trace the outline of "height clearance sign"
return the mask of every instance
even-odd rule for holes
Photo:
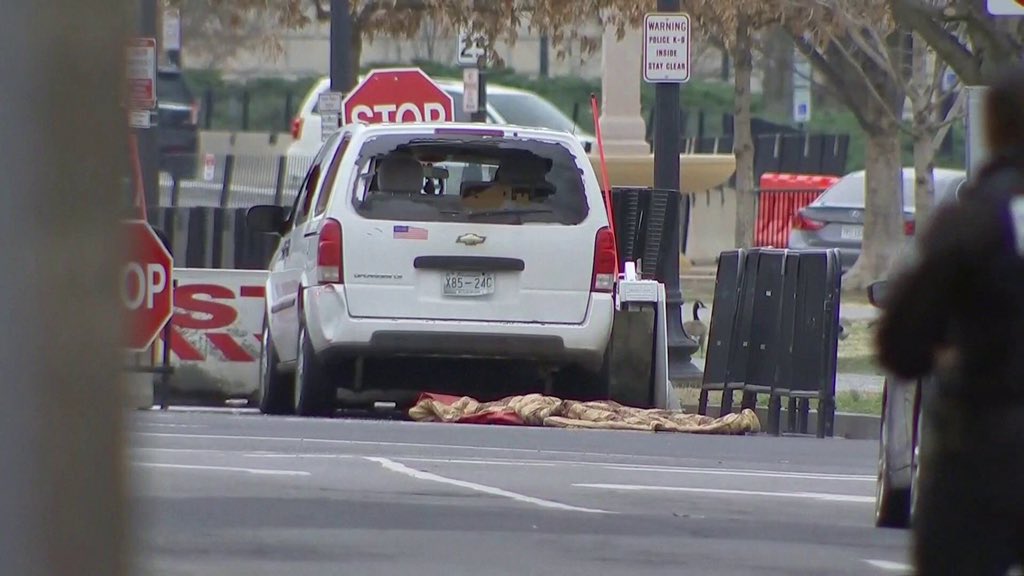
[[[350,93],[342,103],[342,122],[346,124],[357,122],[372,123],[445,122],[455,121],[453,98],[418,68],[373,69]]]
[[[690,78],[690,62],[691,58],[690,37],[690,16],[684,13],[649,13],[645,15],[643,29],[643,77],[647,83],[686,83]]]

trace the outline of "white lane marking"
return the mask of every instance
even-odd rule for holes
[[[504,460],[464,459],[409,457],[401,456],[390,456],[391,459],[398,461],[447,464],[493,465],[539,467],[554,467],[560,464],[555,462],[531,462],[505,459]],[[306,454],[263,453],[247,453],[243,456],[257,458],[301,458],[324,459],[369,457],[365,455]]]
[[[913,572],[912,566],[896,562],[884,560],[864,559],[865,562],[874,567],[885,571],[905,573],[908,574]]]
[[[169,438],[197,439],[249,440],[331,444],[338,445],[360,445],[364,446],[469,450],[487,452],[543,454],[582,456],[595,455],[607,457],[638,458],[636,454],[626,454],[598,452],[494,447],[448,444],[349,440],[287,437],[198,434],[185,434],[150,432],[136,432],[133,436],[143,436]],[[775,475],[780,478],[833,479],[868,481],[876,482],[876,475],[850,475],[738,469],[693,468],[608,462],[560,460],[538,460],[524,459],[510,461],[521,462],[536,462],[548,464],[617,467],[635,468],[639,471],[679,471],[684,472],[708,470],[712,473],[738,475],[754,474]],[[671,459],[664,456],[639,456],[640,458],[657,459]]]
[[[237,472],[258,475],[293,476],[310,476],[311,474],[305,471],[289,470],[258,469],[250,468],[219,466],[193,465],[144,462],[133,462],[137,466],[161,468],[183,469],[194,470],[216,471]]]
[[[191,439],[255,440],[346,445],[365,445],[370,446],[457,449],[502,452],[519,452],[535,454],[556,454],[571,455],[594,454],[628,457],[636,457],[630,454],[614,454],[591,452],[579,452],[556,450],[492,447],[486,447],[466,445],[401,442],[370,441],[285,437],[196,434],[183,434],[148,432],[136,432],[134,436],[142,436]]]
[[[611,464],[605,466],[610,469],[628,471],[659,472],[693,474],[720,475],[777,478],[820,480],[877,482],[876,476],[870,475],[856,475],[801,472],[765,471],[742,469],[729,469],[697,468]]]
[[[592,483],[576,483],[571,486],[611,490],[634,491],[665,491],[755,496],[772,497],[813,499],[825,501],[864,503],[875,503],[875,496],[862,496],[806,492],[782,492],[743,490],[663,486],[637,485]]]
[[[177,428],[208,428],[208,425],[182,424],[160,423],[154,423],[147,422],[137,424],[138,426],[145,427],[154,427]]]
[[[519,502],[531,504],[545,508],[579,512],[605,514],[611,514],[615,512],[573,506],[553,501],[533,497],[490,486],[450,478],[411,468],[387,458],[377,457],[366,457],[365,459],[379,464],[388,470],[408,476],[419,480],[430,481],[459,487],[483,493],[506,498]]]

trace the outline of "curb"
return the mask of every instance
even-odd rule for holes
[[[855,440],[879,440],[881,416],[869,414],[845,413],[836,413],[834,427],[834,438],[841,438]],[[817,417],[817,411],[812,409],[808,416],[808,430],[813,437],[816,429]],[[767,407],[758,407],[755,411],[763,426],[768,422]],[[718,417],[720,408],[718,406],[708,405],[707,416]],[[698,405],[683,405],[684,412],[697,415]],[[784,427],[787,420],[788,411],[784,405],[781,412],[781,419]],[[786,436],[791,434],[784,431],[782,435]],[[761,434],[768,435],[763,432]]]

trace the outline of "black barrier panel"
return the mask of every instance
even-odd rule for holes
[[[231,268],[233,263],[224,262],[223,255],[225,241],[224,237],[228,210],[224,209],[214,209],[212,214],[213,226],[213,231],[211,241],[211,268],[224,269]]]
[[[776,367],[773,391],[778,394],[787,395],[791,388],[793,366],[794,334],[798,303],[800,299],[799,286],[800,254],[796,252],[788,252],[786,258],[782,292],[782,304],[779,334],[779,340],[782,347]]]
[[[801,252],[798,291],[797,313],[794,331],[793,354],[793,372],[789,389],[795,394],[800,392],[817,394],[821,393],[826,365],[824,360],[825,340],[829,334],[827,326],[831,315],[826,306],[832,298],[828,251]]]
[[[846,174],[846,167],[850,136],[845,134],[843,135],[826,135],[823,144],[821,169],[820,173],[839,176]]]
[[[759,261],[761,254],[761,250],[750,250],[745,256],[743,264],[744,268],[741,279],[735,325],[735,332],[731,344],[729,367],[729,383],[742,384],[746,383],[753,322],[753,309],[756,293],[757,273]]]
[[[806,173],[806,168],[803,164],[803,156],[806,137],[804,134],[783,134],[779,140],[779,149],[778,153],[780,160],[780,172],[789,173]]]
[[[668,258],[673,258],[672,254],[666,252],[671,249],[670,234],[676,233],[678,229],[677,222],[679,211],[679,195],[671,191],[651,190],[644,220],[644,243],[642,255],[642,268],[645,275],[652,276],[664,283],[666,278],[665,265]],[[673,256],[678,263],[679,255]]]
[[[770,392],[775,385],[775,373],[780,354],[784,347],[780,337],[780,325],[782,321],[782,299],[784,284],[784,270],[787,254],[786,250],[768,249],[759,249],[757,257],[757,269],[752,283],[754,287],[751,305],[749,309],[750,328],[744,384],[744,390],[754,392]],[[755,256],[753,250],[747,258]]]
[[[818,422],[817,437],[832,436],[834,427],[836,360],[838,345],[841,267],[837,250],[807,252],[802,255],[799,291],[804,299],[799,305],[794,339],[793,374],[791,396],[803,399],[818,398]],[[801,432],[806,432],[806,419],[801,417],[799,426]],[[801,410],[801,416],[806,410],[806,400],[801,400],[805,403]]]
[[[805,144],[802,156],[803,173],[814,174],[823,174],[822,158],[825,136],[821,135],[809,135]]]
[[[736,315],[746,250],[741,249],[720,253],[715,282],[714,301],[708,336],[702,385],[703,389],[720,389],[729,382],[730,353],[732,349],[732,341],[736,333],[735,328]]]
[[[679,210],[678,194],[673,191],[648,188],[622,188],[612,188],[612,207],[620,262],[634,261],[638,258],[642,259],[640,273],[647,278],[654,278],[664,283],[666,274],[664,269],[668,258],[679,258],[671,253],[672,249],[669,235],[677,229]]]
[[[212,268],[212,262],[213,209],[203,207],[190,209],[188,221],[188,241],[186,251],[186,266],[190,268]]]
[[[632,189],[612,188],[612,208],[616,234],[617,248],[619,259],[624,262],[636,260],[637,253],[637,244],[640,239],[641,189]]]
[[[720,253],[715,282],[714,302],[707,341],[703,379],[704,386],[714,386],[719,387],[729,382],[730,355],[732,348],[732,341],[735,334],[735,325],[745,259],[746,250],[741,249]]]

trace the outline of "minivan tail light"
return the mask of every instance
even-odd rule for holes
[[[198,100],[193,100],[191,106],[190,124],[194,125],[198,125],[199,121],[200,105]]]
[[[915,220],[909,220],[904,222],[904,234],[908,236],[914,235],[916,230]]]
[[[319,234],[317,260],[317,278],[319,284],[336,284],[342,282],[343,272],[342,241],[342,229],[340,223],[336,220],[328,218],[324,221]]]
[[[297,115],[293,120],[291,126],[291,133],[294,139],[298,139],[300,138],[303,126],[303,119]]]
[[[825,226],[824,222],[809,218],[798,212],[793,216],[792,223],[792,228],[796,230],[812,231],[816,231],[821,229]]]
[[[596,234],[593,266],[592,285],[591,292],[612,292],[617,273],[617,268],[614,235],[609,227],[602,227]]]

